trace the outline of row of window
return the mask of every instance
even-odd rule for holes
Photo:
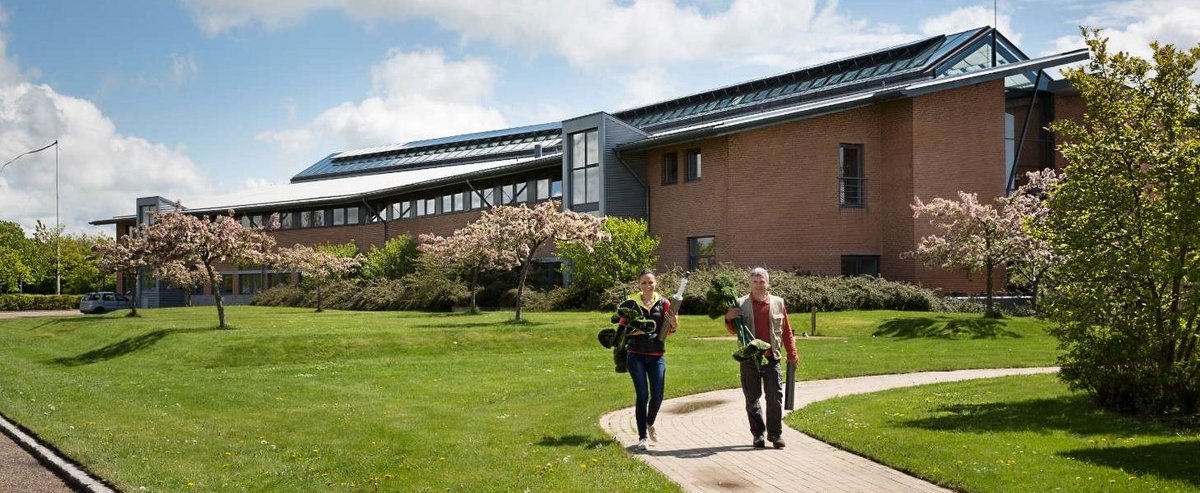
[[[702,157],[700,149],[692,149],[685,152],[686,166],[686,172],[685,181],[690,182],[700,180],[702,175]],[[677,153],[668,153],[663,156],[663,174],[662,183],[664,186],[678,183],[679,167]]]
[[[389,221],[434,215],[440,213],[448,213],[487,208],[500,204],[511,205],[528,202],[531,196],[537,201],[562,197],[562,181],[548,178],[534,180],[534,189],[529,191],[529,182],[523,181],[480,190],[473,190],[392,203],[381,210],[378,219],[363,207],[350,207],[279,213],[279,229],[311,228],[329,226],[354,225],[375,222],[381,218]],[[270,216],[261,214],[249,214],[238,217],[245,228],[264,227]],[[494,200],[497,188],[500,192],[500,202]]]

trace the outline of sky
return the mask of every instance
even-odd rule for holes
[[[932,36],[995,24],[1031,58],[1083,47],[1079,25],[1103,28],[1112,48],[1147,56],[1151,40],[1188,47],[1200,44],[1200,0],[1000,0],[980,2],[947,0],[411,0],[0,0],[0,163],[58,140],[57,147],[21,157],[0,172],[0,220],[17,222],[31,232],[36,221],[55,224],[55,163],[57,150],[59,219],[69,233],[114,233],[112,226],[89,226],[88,221],[133,213],[136,197],[159,195],[181,201],[280,183],[329,154],[351,149],[560,120],[598,111],[612,112]]]

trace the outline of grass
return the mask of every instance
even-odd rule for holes
[[[1200,476],[1194,460],[1200,456],[1200,435],[1099,410],[1085,396],[1070,392],[1052,375],[1036,375],[915,387],[818,402],[788,416],[788,424],[821,439],[947,487],[968,492],[1149,492],[1200,491]]]
[[[594,338],[609,316],[601,313],[528,313],[529,323],[511,324],[509,311],[471,316],[406,312],[349,312],[233,306],[227,312],[234,330],[216,330],[212,307],[144,310],[142,318],[124,318],[121,313],[95,317],[0,319],[0,410],[124,491],[151,491],[659,491],[676,489],[667,479],[633,458],[597,425],[601,414],[633,403],[628,376],[614,373],[610,354]],[[983,323],[974,315],[880,312],[821,313],[820,334],[841,338],[799,340],[802,378],[809,379],[924,370],[1050,365],[1057,351],[1039,322],[1022,318]],[[681,332],[669,340],[667,398],[737,385],[737,367],[731,357],[735,342],[691,337],[725,335],[719,320],[683,316]],[[808,315],[793,315],[797,330],[807,330]]]

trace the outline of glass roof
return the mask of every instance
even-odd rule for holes
[[[533,155],[540,145],[543,154],[562,152],[561,123],[554,123],[451,137],[412,142],[404,144],[368,148],[330,155],[293,177],[292,182],[345,175],[426,167],[440,164],[477,162]]]
[[[978,40],[982,34],[992,29],[985,27],[948,35],[940,35],[912,43],[806,68],[775,76],[616,113],[615,116],[637,127],[659,130],[687,123],[704,115],[755,107],[780,101],[793,101],[809,99],[820,93],[845,91],[869,82],[876,86],[882,81],[912,77],[916,73],[925,72],[948,56],[952,56],[973,40]]]

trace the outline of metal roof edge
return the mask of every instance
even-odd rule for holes
[[[909,84],[901,90],[902,94],[909,97],[975,84],[1033,70],[1041,70],[1051,67],[1088,59],[1089,53],[1087,48],[1081,48],[1075,50],[1003,65],[955,76]]]

